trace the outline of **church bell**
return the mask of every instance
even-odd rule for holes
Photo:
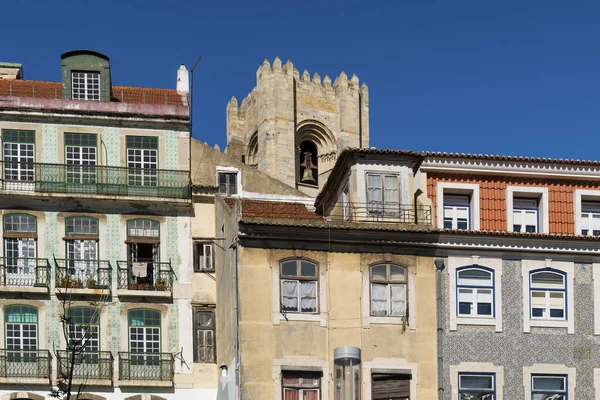
[[[301,180],[303,182],[311,182],[315,183],[315,181],[313,175],[312,169],[308,167],[304,169],[303,176]]]

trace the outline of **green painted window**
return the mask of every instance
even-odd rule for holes
[[[38,316],[36,308],[24,305],[11,305],[4,308],[5,318],[5,337],[7,350],[37,350],[37,346],[38,342],[37,333]],[[21,354],[21,352],[15,354],[11,352],[9,358],[19,357],[26,356],[24,357],[32,356],[32,354]]]
[[[82,216],[78,216],[74,217],[70,217],[66,218],[65,226],[67,235],[98,235],[98,220],[94,218],[90,217]]]
[[[158,150],[158,137],[132,136],[127,136],[126,139],[127,144],[127,148],[136,149],[151,149]]]
[[[160,231],[159,229],[160,225],[158,221],[147,219],[135,219],[127,221],[127,236],[136,237],[160,237]]]
[[[37,230],[37,221],[36,217],[30,215],[24,214],[9,214],[4,216],[4,232],[28,232],[35,233]]]
[[[65,133],[65,146],[78,146],[97,147],[97,134],[72,133]]]
[[[28,143],[35,144],[35,131],[15,130],[2,130],[2,139],[4,143],[8,142],[15,143]]]
[[[84,352],[97,352],[100,350],[99,341],[99,321],[98,310],[91,307],[71,307],[68,311],[68,328],[69,340],[71,344],[77,347],[82,347]]]
[[[132,355],[132,364],[154,364],[158,362],[157,356],[134,356],[134,354],[160,353],[160,339],[161,323],[160,312],[149,309],[137,309],[129,311],[128,315],[129,327],[129,344]]]

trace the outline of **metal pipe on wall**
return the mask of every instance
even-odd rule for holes
[[[442,274],[445,267],[443,258],[437,258],[434,260],[436,269],[436,303],[437,325],[437,363],[438,385],[438,400],[443,400],[444,389],[443,386],[443,350],[442,346],[443,330],[443,321],[442,314],[443,310],[442,299]]]

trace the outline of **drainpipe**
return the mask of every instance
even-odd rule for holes
[[[237,270],[238,264],[237,243],[237,239],[231,246],[233,253],[233,266],[232,270],[233,276],[233,286],[234,326],[235,363],[235,400],[241,400],[240,375],[240,360],[239,337],[239,325],[238,302],[238,287]]]
[[[443,330],[443,321],[442,314],[443,310],[442,303],[442,281],[444,266],[444,259],[440,258],[434,260],[436,268],[436,295],[437,299],[436,304],[437,326],[437,363],[438,385],[438,400],[443,400],[444,389],[443,384],[443,350],[442,346]]]

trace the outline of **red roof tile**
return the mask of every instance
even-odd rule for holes
[[[242,218],[279,219],[306,220],[322,220],[322,216],[318,215],[310,210],[302,203],[297,203],[270,201],[240,199],[241,204]],[[225,202],[232,208],[237,200],[233,198],[224,198]]]
[[[172,89],[164,89],[121,86],[112,86],[112,97],[111,101],[134,104],[141,104],[164,105],[183,106],[187,105],[187,99]],[[0,96],[27,97],[45,99],[62,99],[62,82],[54,82],[27,80],[0,80]]]

